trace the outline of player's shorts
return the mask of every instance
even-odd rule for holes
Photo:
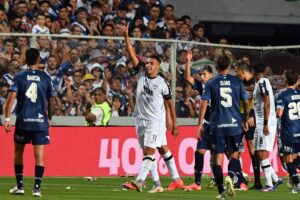
[[[245,138],[248,142],[248,140],[253,140],[254,139],[255,125],[254,127],[250,127],[249,125],[249,128],[247,132],[243,132],[244,136],[245,134]]]
[[[239,151],[239,147],[241,142],[241,135],[227,136],[217,136],[214,134],[212,135],[211,136],[211,150],[215,153],[233,152],[235,152]]]
[[[282,152],[284,154],[298,154],[300,151],[300,143],[296,143],[288,141],[286,141],[282,139],[281,138],[281,143],[280,152]]]
[[[202,149],[210,150],[211,148],[209,136],[210,138],[210,135],[209,124],[207,124],[205,123],[203,127],[204,127],[204,139],[203,137],[201,141],[198,137],[197,146],[197,150]]]
[[[32,145],[45,145],[50,144],[50,140],[49,133],[48,129],[41,131],[30,131],[19,129],[15,129],[14,137],[14,141],[19,144],[27,144],[32,143]]]
[[[153,121],[145,120],[138,118],[136,118],[136,130],[139,143],[141,147],[142,148],[146,147],[155,148],[160,147],[163,145],[167,144],[166,135],[166,126],[164,121]]]
[[[254,146],[256,151],[259,150],[273,151],[274,143],[275,142],[276,130],[277,126],[276,125],[276,119],[275,122],[270,122],[269,120],[269,135],[265,136],[263,133],[263,123],[261,122],[262,123],[257,122],[255,131],[254,136]]]

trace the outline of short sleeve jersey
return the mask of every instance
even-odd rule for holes
[[[158,75],[157,77],[153,78],[148,77],[145,73],[144,68],[146,63],[139,62],[137,68],[136,66],[136,71],[138,71],[138,82],[136,94],[136,98],[135,113],[137,117],[145,120],[154,121],[162,120],[165,121],[165,111],[164,100],[172,99],[172,97],[169,85],[164,78]]]
[[[242,122],[242,118],[240,112],[240,100],[248,98],[241,80],[234,76],[227,74],[229,75],[218,75],[208,81],[205,87],[204,92],[202,96],[202,100],[211,101],[211,111],[210,124],[213,134],[217,134],[219,136],[229,136],[240,135],[242,130],[241,126]]]
[[[281,118],[281,131],[280,136],[283,140],[295,143],[299,143],[300,141],[300,90],[288,89],[279,94],[278,97],[276,104],[277,102],[277,109],[281,109],[283,110],[283,114]]]
[[[49,97],[53,97],[55,94],[53,86],[51,79],[45,72],[37,70],[26,70],[14,76],[13,83],[9,90],[17,93],[16,122],[16,128],[23,130],[32,131],[40,131],[48,129],[47,101]]]
[[[258,124],[260,121],[264,119],[264,102],[263,98],[266,96],[269,96],[270,102],[270,108],[269,121],[276,121],[275,103],[273,91],[272,87],[269,80],[266,78],[261,78],[255,83],[255,87],[253,92],[254,100],[254,106],[255,116]]]

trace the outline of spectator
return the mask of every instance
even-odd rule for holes
[[[4,82],[0,82],[0,115],[3,115],[4,114],[5,104],[6,106],[6,101],[8,96],[8,92],[9,86],[8,84]]]
[[[27,16],[28,12],[28,6],[26,2],[24,1],[20,1],[17,6],[17,10],[16,14],[22,17],[22,22],[21,26],[22,32],[31,32],[32,26],[33,28],[33,23],[31,19]]]
[[[111,109],[107,101],[106,100],[106,91],[102,88],[96,88],[93,93],[95,102],[93,105],[89,105],[86,113],[85,118],[87,122],[88,126],[107,126],[111,116]]]
[[[15,14],[11,17],[10,26],[10,32],[19,33],[23,32],[22,31],[21,27],[22,19],[21,17]]]
[[[55,57],[57,56],[51,55],[48,58],[46,68],[45,70],[48,75],[50,76],[52,81],[54,81],[56,78],[58,71],[58,59]]]
[[[164,9],[164,15],[163,19],[165,24],[167,23],[169,19],[173,19],[175,18],[174,13],[174,6],[170,4],[169,4],[165,6]]]
[[[144,25],[147,26],[150,21],[150,20],[154,20],[154,21],[159,28],[163,28],[164,26],[164,22],[160,17],[160,6],[156,5],[152,5],[150,11],[150,15],[146,16],[143,17]]]
[[[8,65],[8,73],[4,74],[3,77],[2,76],[4,82],[7,83],[10,87],[13,83],[13,79],[15,76],[18,71],[19,73],[20,67],[19,62],[16,60],[11,60],[9,64]]]
[[[192,40],[191,35],[191,31],[190,26],[186,23],[185,23],[181,25],[180,30],[180,36],[176,39],[180,40],[185,41],[190,41]],[[178,43],[178,48],[179,50],[183,49],[188,50],[192,48],[192,45],[191,44],[183,43]]]
[[[50,6],[50,2],[45,0],[46,1],[41,1],[39,4],[39,10],[40,14],[44,15],[45,16],[50,16],[49,14]],[[32,16],[34,16],[33,14]]]
[[[200,24],[195,24],[193,27],[193,41],[207,43],[209,43],[209,40],[205,37],[204,36],[204,26]]]
[[[121,100],[122,105],[121,109],[123,113],[126,109],[126,105],[127,107],[128,100],[124,94],[123,94],[121,86],[121,78],[119,77],[113,77],[110,83],[110,90],[108,94],[108,101],[111,105],[112,101],[112,97],[115,96],[119,96],[119,97]]]
[[[135,5],[135,4],[134,0],[127,0],[127,2],[125,3],[127,10],[127,12],[126,17],[130,19],[132,21],[133,21],[136,14]]]
[[[7,33],[11,32],[10,31],[9,24],[7,19],[6,10],[4,8],[0,8],[0,32]]]
[[[181,87],[177,87],[176,90],[176,100],[175,104],[176,112],[176,116],[181,118],[185,118],[194,117],[195,115],[195,111],[194,111],[191,103],[184,93],[184,89]]]
[[[168,19],[166,23],[166,27],[165,32],[167,40],[168,39],[176,39],[180,36],[177,34],[176,27],[176,22],[175,18],[171,18],[169,19]]]

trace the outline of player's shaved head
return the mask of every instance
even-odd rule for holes
[[[32,48],[30,48],[26,50],[26,64],[29,66],[35,65],[39,62],[38,61],[40,54],[38,49]]]
[[[251,72],[251,68],[247,62],[242,62],[238,64],[237,67],[239,70],[247,72]]]

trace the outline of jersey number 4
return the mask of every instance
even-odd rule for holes
[[[34,83],[31,83],[25,94],[27,98],[28,97],[31,101],[32,103],[36,103],[37,97],[37,83],[33,82]]]
[[[300,102],[292,102],[288,104],[289,112],[289,118],[292,120],[296,120],[300,119]]]
[[[232,105],[232,95],[231,97],[232,89],[230,88],[220,88],[220,94],[222,98],[221,103],[222,106],[227,107],[231,107]]]

